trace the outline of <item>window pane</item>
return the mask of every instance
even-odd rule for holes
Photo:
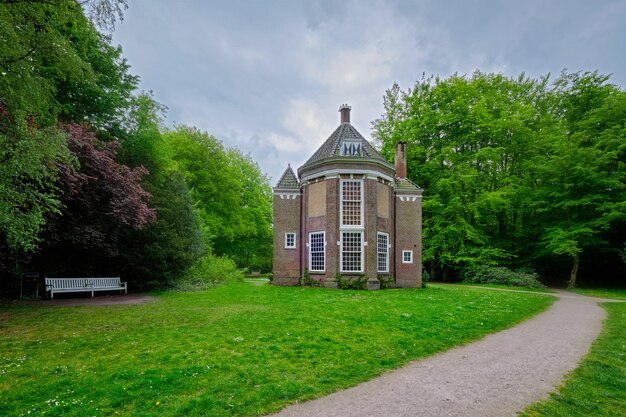
[[[342,225],[355,226],[361,226],[361,208],[362,204],[361,197],[361,181],[342,181]]]
[[[286,233],[285,238],[285,247],[288,248],[295,248],[295,233]]]
[[[324,271],[325,269],[324,233],[322,232],[320,233],[310,233],[310,240],[309,244],[310,248],[310,271]]]
[[[388,235],[384,233],[379,233],[377,239],[377,268],[378,272],[388,272]]]
[[[413,261],[413,252],[411,251],[403,251],[403,263],[412,263]]]
[[[358,232],[342,232],[342,272],[360,272],[362,269],[362,233]]]

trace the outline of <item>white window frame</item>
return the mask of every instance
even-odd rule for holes
[[[363,260],[364,256],[364,232],[361,230],[340,230],[340,271],[343,273],[364,273],[364,264]],[[343,261],[344,255],[344,233],[356,233],[360,234],[360,249],[359,270],[344,270],[344,265]]]
[[[364,220],[364,183],[363,179],[341,179],[340,186],[340,229],[350,229],[363,230]],[[344,203],[344,184],[348,182],[356,182],[360,183],[360,224],[356,225],[344,225],[344,215],[343,211]]]
[[[285,235],[285,240],[284,245],[285,249],[296,249],[296,236],[297,236],[295,232],[286,232]],[[293,236],[293,245],[289,245],[289,241],[288,237],[290,236]]]
[[[377,255],[376,259],[377,271],[379,273],[389,273],[389,255],[390,249],[389,238],[389,234],[384,232],[377,232],[377,238],[376,243]],[[380,269],[379,256],[385,254],[385,264],[384,269]],[[384,249],[383,253],[381,250],[380,238],[384,236],[385,240]]]
[[[413,251],[411,250],[403,250],[402,253],[402,263],[407,264],[412,264],[413,262]],[[407,261],[405,255],[409,254],[409,258]]]
[[[326,258],[326,248],[327,244],[325,238],[325,231],[317,231],[315,232],[310,232],[308,242],[308,259],[309,257],[308,267],[310,272],[325,272]],[[312,239],[313,235],[319,235],[320,233],[322,236],[322,242],[323,248],[322,252],[323,260],[323,269],[313,269],[312,248]]]

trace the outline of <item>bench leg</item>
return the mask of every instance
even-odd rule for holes
[[[91,293],[91,297],[94,298],[94,291],[92,288]]]

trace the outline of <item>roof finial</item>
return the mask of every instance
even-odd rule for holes
[[[341,115],[341,123],[350,123],[350,114],[351,108],[352,107],[347,104],[342,104],[339,109],[339,111]]]

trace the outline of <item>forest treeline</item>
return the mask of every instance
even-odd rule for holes
[[[434,279],[462,279],[478,268],[490,265],[525,271],[536,270],[546,283],[626,286],[626,92],[609,82],[609,77],[595,72],[564,72],[551,82],[549,76],[533,79],[523,75],[517,78],[479,72],[466,76],[455,75],[448,78],[424,77],[406,92],[395,85],[384,95],[384,114],[373,123],[374,135],[386,156],[391,159],[395,143],[407,141],[408,177],[424,188],[424,266]]]
[[[271,260],[271,189],[267,178],[249,156],[235,149],[228,149],[216,138],[191,126],[163,127],[162,120],[166,109],[148,93],[137,91],[139,78],[131,73],[123,54],[99,28],[112,26],[126,4],[124,0],[49,0],[0,2],[0,275],[4,292],[15,292],[23,271],[35,271],[48,276],[123,276],[134,290],[200,284],[236,273],[237,268],[270,269]]]

